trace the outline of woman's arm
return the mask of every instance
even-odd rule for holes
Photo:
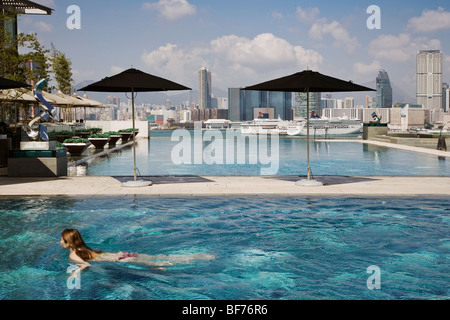
[[[69,256],[69,258],[73,261],[78,265],[81,267],[75,271],[78,272],[79,272],[90,266],[90,264],[79,257],[75,252],[71,252]]]

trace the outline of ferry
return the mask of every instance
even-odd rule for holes
[[[338,118],[311,118],[310,121],[310,135],[343,135],[360,133],[363,129],[363,125],[362,121],[358,119]],[[305,120],[289,125],[287,128],[287,135],[292,136],[307,136],[307,121]]]
[[[224,130],[229,128],[230,126],[230,122],[229,120],[221,119],[210,119],[204,122],[204,123],[206,127],[206,130]]]
[[[291,121],[285,121],[280,119],[256,119],[252,121],[243,122],[241,125],[241,133],[244,134],[256,135],[259,134],[272,134],[287,135],[287,129]]]

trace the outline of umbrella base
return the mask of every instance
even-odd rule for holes
[[[295,185],[300,186],[312,186],[310,187],[317,186],[321,186],[325,185],[321,182],[314,180],[310,180],[304,179],[296,182]]]
[[[148,181],[139,180],[135,181],[129,181],[122,183],[121,187],[145,187],[152,186],[152,181]]]

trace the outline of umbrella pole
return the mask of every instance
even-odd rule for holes
[[[310,181],[311,179],[310,160],[310,126],[309,107],[310,100],[309,95],[309,87],[307,90],[307,180]]]
[[[133,148],[134,166],[134,181],[137,181],[137,174],[136,155],[136,144],[135,125],[135,115],[134,94],[134,90],[132,87],[132,115],[133,133]]]
[[[310,91],[308,87],[307,92],[307,124],[306,122],[307,128],[307,180],[303,179],[296,182],[295,184],[299,186],[321,186],[324,184],[320,182],[313,180],[310,165],[310,121],[309,110],[310,96],[309,98]]]

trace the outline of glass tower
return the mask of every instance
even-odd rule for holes
[[[211,74],[210,70],[209,70],[204,67],[202,67],[199,71],[198,73],[199,77],[199,109],[211,109],[212,107],[211,95],[212,89]]]
[[[297,92],[295,95],[294,120],[302,120],[308,117],[307,112],[307,93]],[[310,115],[314,111],[317,115],[322,116],[322,109],[321,92],[309,92],[309,107]]]
[[[383,70],[380,70],[378,75],[376,79],[377,97],[376,104],[378,109],[379,108],[392,108],[393,102],[393,92],[388,73],[386,70],[382,69]]]
[[[262,108],[269,108],[273,109],[274,118],[280,118],[283,120],[293,120],[292,105],[292,93],[288,92],[273,92],[263,91],[243,90],[240,88],[229,88],[229,95],[228,99],[229,105],[229,119],[232,121],[251,121],[255,119],[255,109]]]

